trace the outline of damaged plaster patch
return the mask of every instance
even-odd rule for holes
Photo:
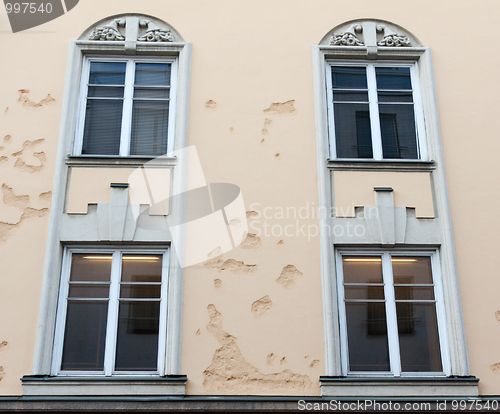
[[[200,336],[201,335],[201,331],[202,330],[198,329],[195,334],[196,336]]]
[[[34,173],[38,172],[42,170],[46,161],[46,156],[44,152],[37,152],[33,154],[34,157],[39,159],[40,163],[40,165],[31,165],[26,163],[20,158],[17,159],[14,165],[14,167],[24,172],[30,173]]]
[[[500,363],[498,363],[490,365],[490,369],[494,372],[500,372]]]
[[[11,135],[6,135],[3,140],[5,143],[9,143],[11,140]]]
[[[272,120],[268,118],[265,118],[264,123],[264,125],[262,131],[262,135],[268,135],[269,133],[268,126],[269,128],[272,124]]]
[[[215,289],[220,290],[222,287],[222,283],[221,279],[215,279],[214,281],[214,285]]]
[[[281,103],[280,102],[272,103],[267,109],[263,110],[264,112],[274,114],[287,115],[292,114],[296,112],[296,110],[294,106],[295,100],[291,100]]]
[[[221,346],[215,351],[211,364],[203,373],[204,378],[203,385],[209,392],[248,394],[258,393],[263,389],[281,391],[285,390],[292,391],[303,391],[313,386],[309,376],[294,373],[289,370],[271,374],[264,374],[245,360],[236,342],[236,338],[222,330],[222,316],[212,303],[207,308],[210,321],[207,327],[208,332],[215,337]]]
[[[280,158],[280,153],[276,153],[275,156],[275,157],[278,161]]]
[[[285,357],[283,357],[280,361],[280,366],[288,363],[287,362],[287,361]]]
[[[2,381],[5,375],[5,373],[3,367],[4,366],[0,366],[0,382]]]
[[[19,89],[20,96],[17,102],[21,102],[23,106],[28,107],[36,108],[37,107],[41,107],[48,104],[55,102],[55,99],[50,96],[50,94],[48,94],[46,98],[42,99],[40,102],[36,103],[30,100],[28,96],[29,90],[25,89],[21,89],[20,91]]]
[[[262,241],[257,235],[252,233],[248,233],[245,238],[241,244],[242,249],[255,250],[259,250],[262,246]]]
[[[6,341],[2,341],[0,344],[0,352],[4,350],[8,345],[8,342]]]
[[[275,354],[274,356],[274,353],[270,353],[267,357],[267,365],[271,366],[275,364],[277,358]]]
[[[1,156],[0,159],[0,164],[2,164],[8,162],[8,157],[4,156]]]
[[[303,273],[298,270],[294,265],[288,265],[283,268],[281,273],[278,279],[275,281],[280,284],[287,289],[288,289],[294,286],[297,279],[303,276]]]
[[[283,246],[284,244],[284,240],[279,240],[277,243],[278,246]]]
[[[316,367],[318,365],[319,361],[320,360],[316,360],[316,359],[312,361],[309,366],[311,369]]]
[[[273,304],[269,296],[267,295],[252,303],[251,307],[251,311],[255,317],[261,317],[270,311],[271,311]]]
[[[217,105],[215,101],[211,100],[209,100],[205,103],[205,107],[210,110],[216,110]]]
[[[234,133],[234,128],[232,127],[229,128],[230,133]]]
[[[495,317],[497,321],[500,321],[500,310],[497,310],[495,313]]]

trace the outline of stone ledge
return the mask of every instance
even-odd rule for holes
[[[452,377],[440,378],[430,377],[384,378],[358,378],[336,377],[320,377],[320,384],[322,396],[335,397],[437,397],[476,397],[479,395],[478,388],[479,379],[475,377]]]

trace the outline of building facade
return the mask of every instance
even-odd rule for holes
[[[428,1],[410,6],[391,1],[345,4],[316,0],[311,3],[200,1],[143,2],[82,0],[60,17],[36,27],[12,34],[8,13],[0,13],[3,60],[0,87],[0,173],[3,195],[0,213],[0,410],[201,410],[308,410],[316,404],[365,400],[436,404],[445,400],[477,409],[493,409],[500,394],[500,324],[495,261],[499,223],[489,212],[498,198],[494,154],[498,121],[495,112],[497,54],[490,51],[499,9],[495,1],[455,2],[453,7]]]

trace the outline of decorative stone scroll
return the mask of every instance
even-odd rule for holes
[[[364,43],[359,40],[355,32],[357,31],[360,32],[362,31],[362,26],[358,24],[352,25],[344,32],[337,35],[333,35],[330,40],[330,45],[335,46],[364,46]]]
[[[147,27],[146,33],[138,38],[137,41],[156,42],[172,42],[175,40],[173,35],[170,30],[164,30],[159,27],[154,23],[150,21],[146,20],[142,20],[139,24],[141,28],[142,27]]]
[[[377,31],[382,32],[383,30],[384,34],[383,39],[377,43],[378,46],[393,47],[412,47],[410,39],[406,36],[397,34],[389,29],[384,25],[377,25]]]
[[[125,37],[118,31],[118,26],[125,26],[125,20],[121,19],[115,19],[114,21],[106,25],[101,28],[95,28],[89,36],[89,40],[106,41],[124,41]]]

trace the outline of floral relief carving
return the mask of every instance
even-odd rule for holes
[[[362,26],[358,24],[352,25],[344,32],[337,35],[333,35],[330,40],[330,45],[335,46],[364,46],[364,43],[359,40],[356,34],[356,31],[361,32],[362,30]]]
[[[115,19],[114,21],[106,25],[101,28],[95,28],[89,36],[89,40],[106,41],[124,41],[125,37],[118,31],[118,26],[125,26],[125,20],[121,19]]]
[[[377,31],[383,31],[384,33],[383,39],[377,43],[378,46],[393,47],[412,47],[410,39],[406,36],[397,34],[389,29],[384,25],[377,25]]]
[[[144,20],[139,23],[141,27],[148,26],[145,34],[137,38],[138,41],[155,42],[172,42],[175,40],[173,35],[170,30],[164,30],[159,27],[154,23],[150,21]]]

